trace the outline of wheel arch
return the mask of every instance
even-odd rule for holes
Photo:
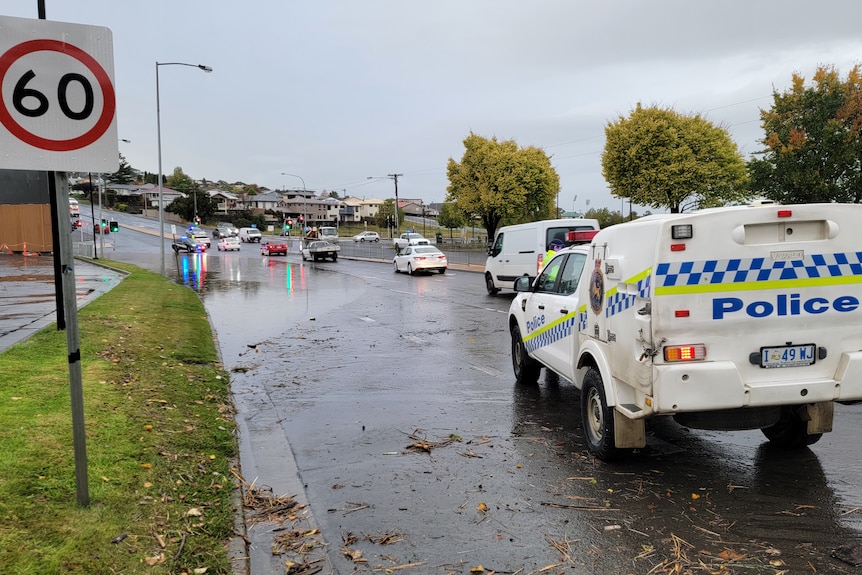
[[[577,368],[575,372],[576,381],[575,382],[578,389],[583,389],[583,379],[587,369],[594,368],[600,374],[605,392],[606,401],[608,406],[617,406],[617,397],[616,390],[612,384],[613,380],[609,363],[600,346],[591,340],[582,342],[578,353],[577,364]]]

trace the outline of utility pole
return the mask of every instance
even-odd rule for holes
[[[394,180],[395,192],[395,205],[394,214],[395,232],[397,236],[400,230],[399,227],[398,202],[398,177],[404,174],[392,173],[394,174],[388,174],[386,175]]]

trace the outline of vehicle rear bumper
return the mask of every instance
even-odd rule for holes
[[[656,367],[653,389],[653,409],[655,414],[727,409],[760,406],[793,405],[830,401],[852,401],[862,399],[862,352],[848,352],[842,354],[834,378],[804,378],[806,368],[774,369],[776,380],[767,382],[745,383],[733,362],[710,362],[682,365],[664,365]]]

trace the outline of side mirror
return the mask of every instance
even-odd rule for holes
[[[524,292],[531,291],[531,278],[528,276],[521,276],[516,279],[513,287],[516,292]]]

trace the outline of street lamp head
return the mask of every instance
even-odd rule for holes
[[[197,65],[197,67],[205,72],[210,73],[214,70],[209,66],[203,65]]]

